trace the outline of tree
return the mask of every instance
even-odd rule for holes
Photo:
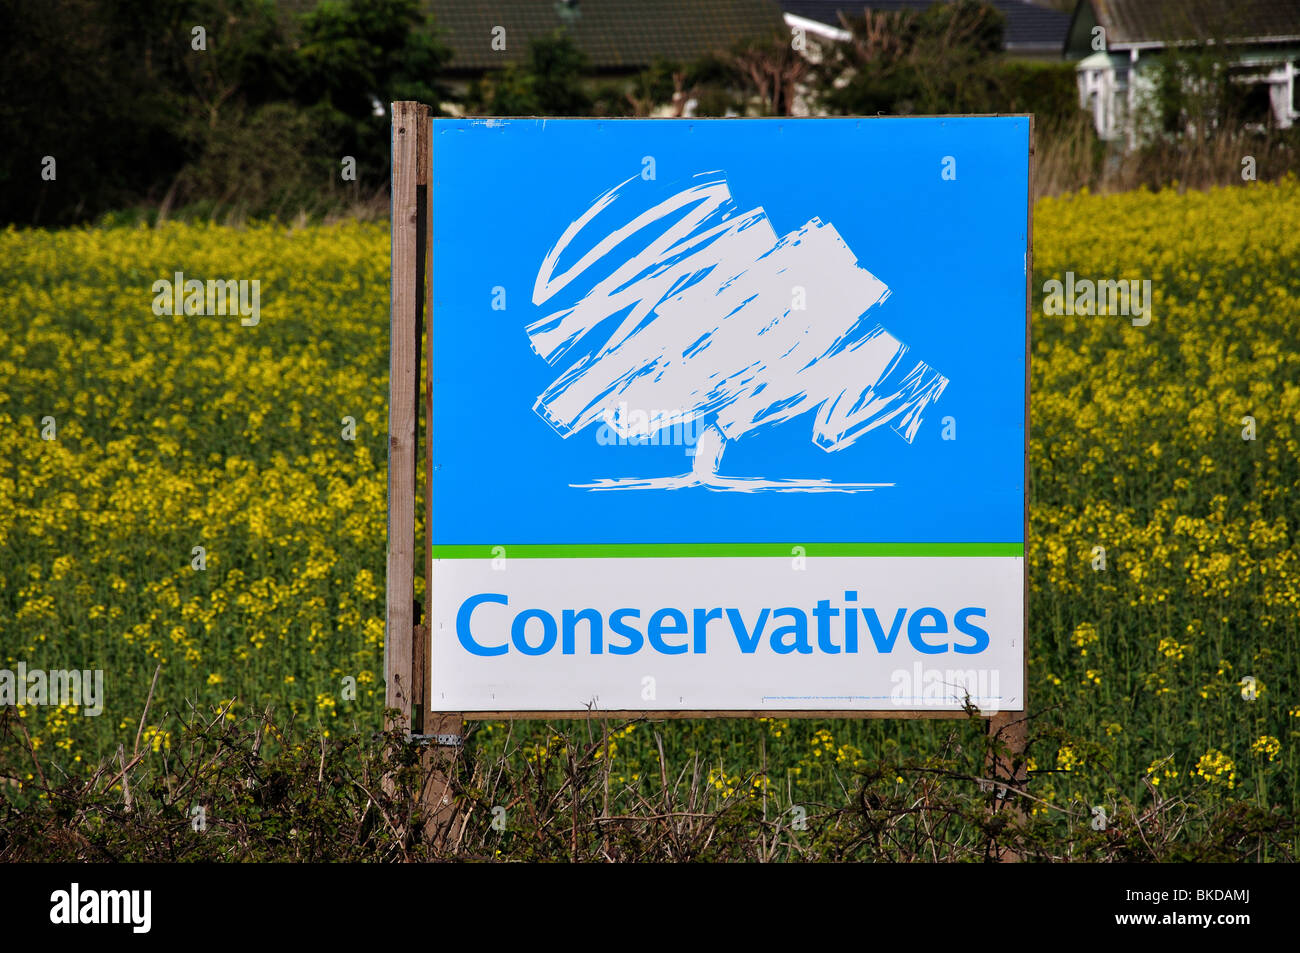
[[[748,90],[758,97],[766,115],[791,116],[798,84],[811,73],[811,65],[806,57],[794,48],[790,34],[783,32],[769,37],[741,41],[728,53],[722,57],[731,67]]]
[[[375,114],[374,103],[407,98],[438,102],[444,93],[436,78],[450,54],[436,41],[418,0],[329,0],[297,19],[269,0],[0,0],[0,140],[0,221],[61,225],[94,217],[105,210],[176,197],[181,202],[231,201],[264,213],[310,192],[327,196],[342,155],[356,156],[359,174],[378,186],[387,180],[387,118]],[[47,181],[40,176],[44,156],[56,159],[56,178]]]
[[[1003,17],[994,7],[971,0],[958,0],[952,3],[937,3],[923,11],[907,10],[874,12],[869,9],[859,18],[840,17],[851,38],[832,45],[819,71],[823,103],[832,111],[852,114],[993,112],[1000,96],[997,66],[1003,38]]]
[[[95,2],[91,0],[48,0],[42,3],[0,0],[0,117],[0,221],[45,225],[68,224],[94,215],[104,208],[128,202],[162,182],[161,192],[184,160],[184,150],[175,130],[183,115],[173,91],[181,78],[165,54],[165,36],[171,18],[162,1],[151,3]],[[41,162],[47,154],[56,160],[55,178],[50,182],[40,177]]]
[[[417,0],[327,0],[301,17],[301,41],[296,53],[301,69],[296,99],[309,108],[323,138],[332,143],[335,154],[356,156],[359,170],[374,170],[375,181],[386,179],[389,160],[387,103],[400,100],[416,100],[437,106],[447,95],[439,76],[451,57],[450,50],[435,38],[430,21]]]
[[[734,68],[717,55],[707,55],[687,64],[658,58],[651,65],[633,78],[629,87],[620,91],[619,98],[626,104],[621,113],[648,117],[663,108],[672,117],[738,115],[744,108],[744,101],[737,89],[737,75]],[[606,112],[615,113],[614,109],[606,107]]]
[[[497,116],[586,116],[592,111],[593,101],[583,85],[583,76],[588,68],[588,58],[565,32],[558,30],[548,35],[536,37],[530,41],[526,60],[522,66],[511,64],[496,73],[485,76],[473,85],[469,98],[475,113]]]
[[[826,452],[839,450],[886,423],[910,443],[926,407],[942,393],[948,379],[909,355],[907,348],[866,315],[889,296],[889,288],[862,267],[832,225],[815,219],[779,240],[761,206],[745,211],[733,201],[724,174],[711,173],[645,211],[627,201],[637,177],[605,193],[567,229],[542,262],[534,288],[533,304],[560,307],[527,329],[534,351],[563,371],[539,397],[533,409],[564,438],[602,419],[623,437],[643,437],[678,424],[704,424],[691,474],[583,484],[594,489],[640,489],[700,486],[728,490],[860,490],[889,484],[836,484],[828,481],[718,476],[725,443],[815,410],[812,440]],[[563,273],[556,274],[558,260],[573,246],[591,249]],[[610,253],[631,247],[642,249],[625,261]]]

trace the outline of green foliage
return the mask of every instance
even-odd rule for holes
[[[435,40],[418,0],[330,0],[294,22],[270,0],[51,0],[38,4],[0,0],[0,87],[6,91],[0,102],[0,220],[34,224],[63,224],[93,218],[107,210],[141,202],[234,202],[256,214],[292,213],[330,196],[329,168],[336,172],[342,155],[356,156],[359,182],[373,188],[387,182],[387,117],[374,115],[373,103],[408,98],[438,103],[444,94],[436,79],[450,53]],[[40,176],[43,155],[57,161],[57,179],[44,182]],[[229,188],[251,173],[248,187],[234,200]]]
[[[683,115],[689,102],[694,101],[693,116],[716,117],[742,114],[744,110],[743,91],[744,83],[740,80],[734,67],[721,56],[707,56],[691,63],[683,63],[660,58],[630,80],[602,84],[593,108],[597,114],[648,116],[656,114]]]
[[[947,732],[940,748],[927,758],[903,757],[888,743],[880,756],[818,766],[834,787],[829,800],[771,782],[765,773],[728,777],[695,752],[674,750],[652,723],[580,722],[560,732],[539,724],[502,734],[471,729],[465,749],[422,749],[406,740],[404,731],[324,733],[272,716],[235,718],[220,708],[177,720],[165,750],[127,737],[120,753],[78,776],[49,775],[14,709],[0,710],[0,771],[11,780],[0,792],[0,862],[305,862],[441,860],[627,862],[807,861],[970,862],[1003,859],[1093,861],[1194,861],[1287,860],[1295,823],[1277,811],[1230,799],[1164,798],[1153,787],[1145,805],[1119,795],[1105,798],[1105,824],[1097,824],[1097,808],[1079,800],[1054,804],[1029,794],[1008,775],[990,775],[990,759],[1007,752],[977,716]],[[610,770],[617,741],[636,734],[650,746],[649,772],[632,782]],[[1046,736],[1031,732],[1030,745],[1071,740],[1050,728]],[[428,805],[440,803],[443,782],[452,810],[431,815]]]
[[[1276,178],[1300,166],[1300,126],[1282,130],[1276,127],[1266,86],[1255,80],[1241,82],[1248,76],[1258,77],[1263,67],[1241,65],[1231,47],[1221,39],[1204,47],[1170,49],[1144,58],[1135,106],[1136,147],[1122,161],[1132,171],[1124,177],[1124,184],[1157,186],[1173,181],[1182,183],[1241,182],[1242,157],[1251,157],[1257,178]]]
[[[589,109],[591,100],[581,84],[582,75],[588,68],[588,59],[565,33],[558,32],[546,40],[536,40],[529,45],[529,71],[533,79],[533,92],[543,115],[581,115]]]
[[[526,60],[522,66],[512,64],[497,72],[486,75],[472,86],[469,98],[472,110],[482,115],[505,116],[579,116],[587,114],[593,108],[593,99],[584,86],[583,75],[588,69],[587,57],[564,31],[557,31],[547,36],[534,38],[530,43]]]
[[[819,71],[823,103],[831,112],[872,115],[879,113],[938,114],[997,111],[990,106],[998,100],[996,57],[1002,45],[1003,21],[996,8],[969,0],[948,4],[935,4],[923,11],[870,12],[849,21],[852,39],[834,46]]]
[[[1073,63],[1006,61],[999,64],[996,71],[996,82],[999,95],[996,112],[1031,113],[1035,115],[1039,130],[1060,130],[1068,125],[1080,115],[1075,67]]]
[[[650,67],[638,74],[633,83],[633,98],[647,105],[643,108],[647,114],[654,106],[672,103],[675,94],[691,79],[682,64],[658,58]]]
[[[771,116],[784,116],[792,114],[798,87],[811,73],[811,64],[802,52],[795,50],[787,32],[739,41],[719,59],[731,72],[734,85],[738,86],[755,101],[761,114]]]
[[[0,220],[55,225],[88,216],[102,208],[128,201],[165,181],[184,158],[180,142],[169,131],[182,119],[175,99],[166,94],[166,64],[156,50],[160,36],[147,38],[137,30],[139,17],[93,0],[53,0],[37,4],[0,0],[0,90],[0,142]],[[57,161],[57,182],[44,182],[39,176],[41,159],[48,154]]]
[[[1260,67],[1238,67],[1229,47],[1221,42],[1203,47],[1162,51],[1146,68],[1152,79],[1152,91],[1139,102],[1139,123],[1143,126],[1147,142],[1158,136],[1204,141],[1225,128],[1236,127],[1246,122],[1272,124],[1267,94],[1263,85],[1237,83],[1234,78],[1244,73],[1258,73]]]
[[[177,197],[194,212],[215,215],[224,208],[244,212],[251,211],[287,218],[302,210],[314,210],[330,190],[339,168],[309,115],[288,103],[270,103],[251,112],[241,107],[225,110],[212,125],[204,128],[199,156],[182,169],[177,178]],[[279,143],[281,148],[267,149],[267,143]]]
[[[289,218],[300,212],[321,216],[382,201],[389,168],[388,102],[413,99],[439,107],[453,97],[441,78],[452,59],[419,0],[325,0],[288,6],[264,0],[0,0],[0,142],[0,222],[56,226],[101,219],[150,221],[160,215]],[[850,21],[851,40],[830,44],[816,67],[793,50],[788,34],[751,38],[688,63],[657,61],[634,76],[597,76],[573,38],[562,30],[533,39],[523,60],[471,82],[463,106],[470,113],[506,116],[788,115],[801,94],[816,112],[853,115],[1033,112],[1037,116],[1042,168],[1051,193],[1091,186],[1221,181],[1232,154],[1256,156],[1263,176],[1275,178],[1294,166],[1300,132],[1271,129],[1266,92],[1232,79],[1243,70],[1226,58],[1226,44],[1163,54],[1139,121],[1144,130],[1138,155],[1103,159],[1104,147],[1080,120],[1072,64],[1009,61],[1002,52],[1003,18],[993,7],[971,0],[907,11],[863,13]],[[355,158],[357,181],[343,183],[338,174],[343,156]],[[41,177],[47,155],[57,163],[53,182]],[[205,29],[204,49],[195,49],[194,29]]]
[[[418,0],[327,0],[301,18],[301,44],[295,53],[302,69],[294,100],[311,108],[311,114],[336,156],[354,155],[359,167],[377,184],[386,180],[389,160],[388,102],[408,99],[438,105],[447,94],[437,77],[450,58],[450,51],[435,39]],[[384,112],[376,114],[375,103],[382,105]]]
[[[512,64],[498,72],[486,75],[472,84],[469,93],[470,108],[475,113],[494,116],[535,116],[541,114],[541,108],[534,90],[533,77],[523,69]]]

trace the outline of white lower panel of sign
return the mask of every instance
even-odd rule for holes
[[[1015,557],[816,557],[678,558],[441,559],[433,561],[432,709],[440,711],[554,711],[960,710],[968,703],[985,712],[1023,709],[1023,558]]]

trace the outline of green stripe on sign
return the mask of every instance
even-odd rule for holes
[[[662,544],[504,544],[497,546],[471,545],[436,545],[432,551],[434,559],[493,559],[503,555],[508,558],[662,558],[685,557],[789,557],[796,555],[811,557],[858,556],[891,557],[1024,557],[1023,543],[824,543],[802,544],[754,543],[666,543]]]

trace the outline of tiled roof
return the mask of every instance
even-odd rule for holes
[[[1003,14],[1005,20],[1004,45],[1009,49],[1026,48],[1063,50],[1070,22],[1070,15],[1038,6],[1023,0],[986,0]],[[860,18],[865,6],[875,11],[922,10],[930,6],[935,0],[781,0],[781,4],[786,13],[825,23],[838,28],[842,26],[839,11],[850,17]]]
[[[520,61],[526,55],[530,39],[564,29],[597,70],[641,69],[653,63],[656,58],[688,62],[741,40],[786,29],[776,0],[568,0],[424,0],[445,43],[454,51],[450,71],[476,72]],[[506,50],[492,50],[493,28],[505,27]]]
[[[1300,0],[1083,0],[1091,3],[1098,23],[1106,28],[1107,45],[1213,39],[1280,38],[1300,38]]]

